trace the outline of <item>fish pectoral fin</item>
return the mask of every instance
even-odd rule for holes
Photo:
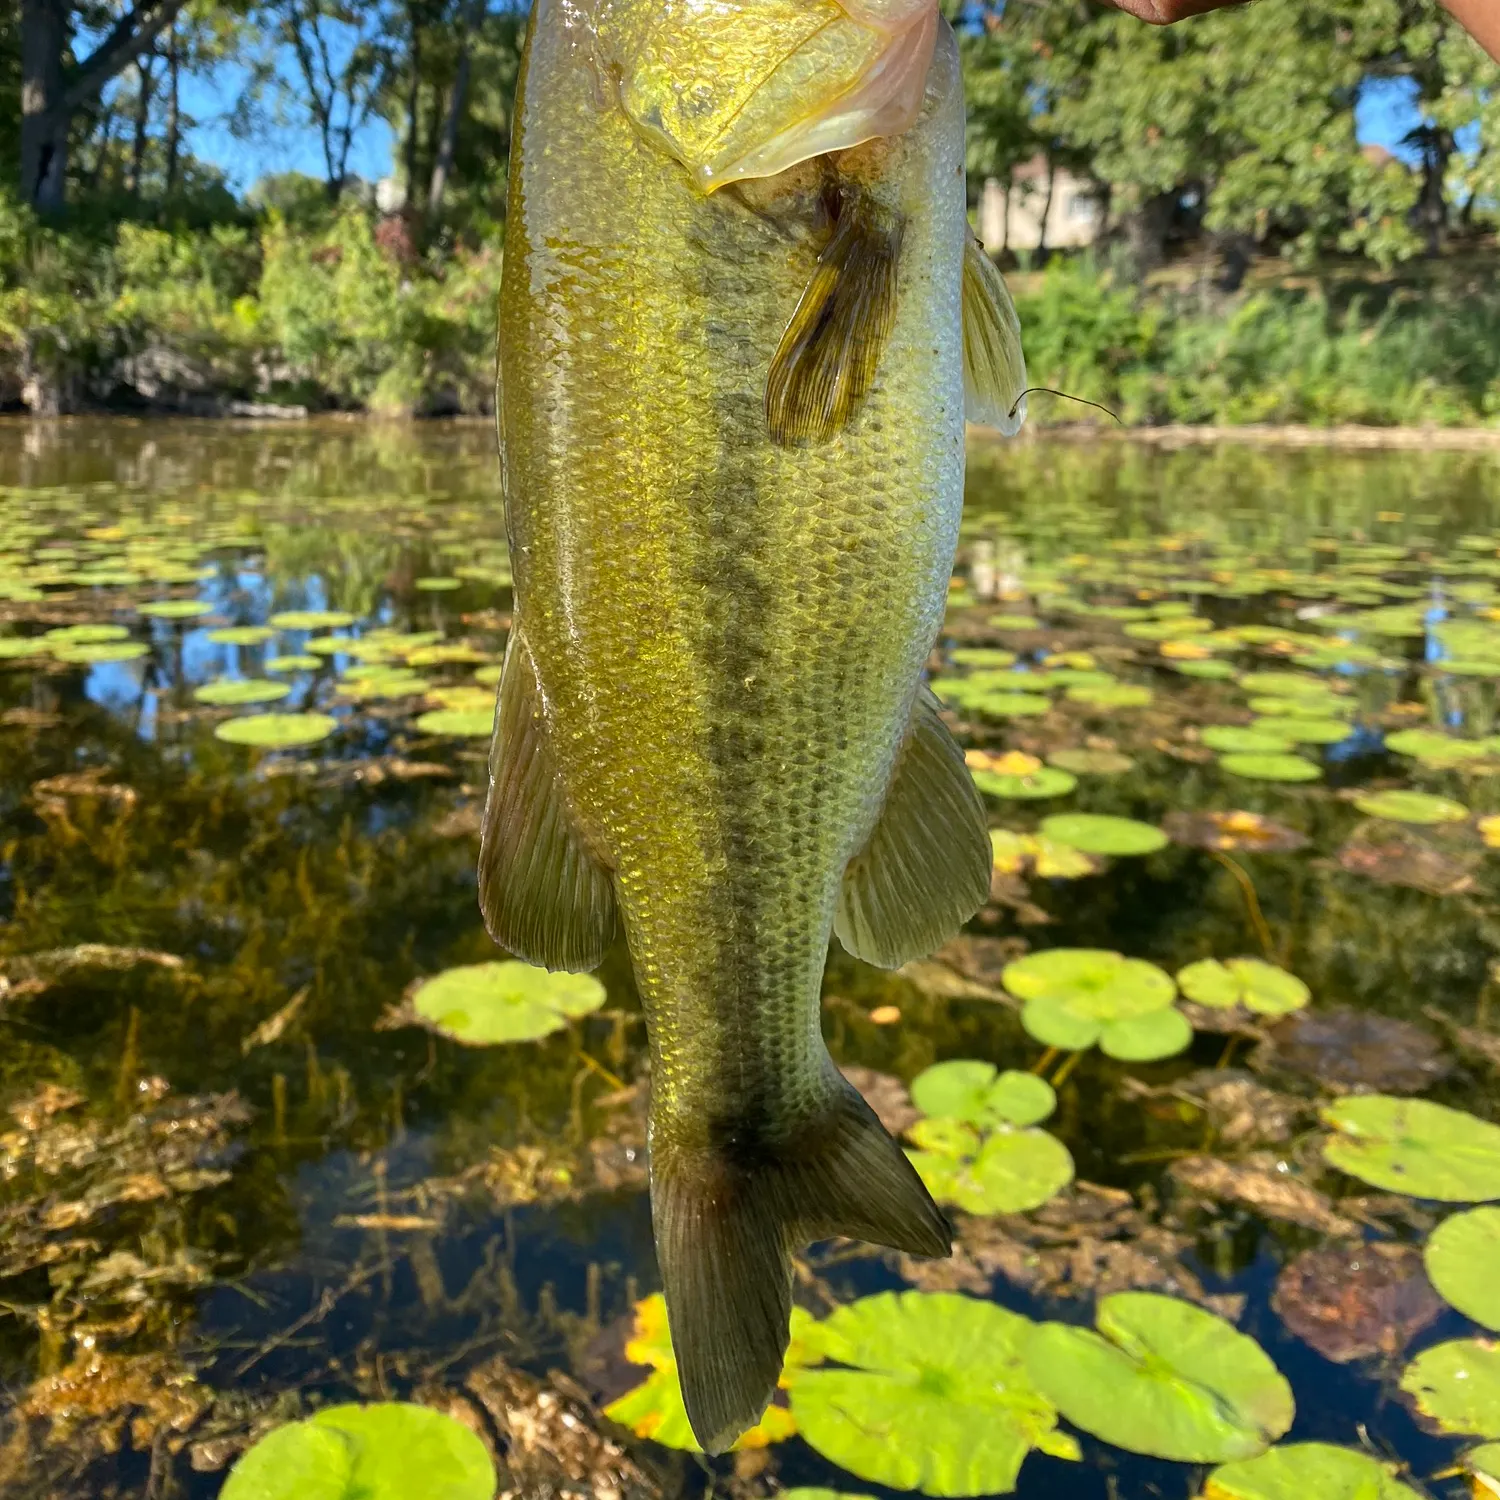
[[[851,421],[872,382],[895,320],[897,271],[903,224],[862,194],[846,189],[841,196],[835,228],[793,313],[772,360],[767,377],[764,406],[769,435],[781,446],[798,446],[828,441]]]
[[[653,1221],[673,1345],[686,1411],[697,1439],[708,1453],[721,1453],[760,1420],[776,1389],[789,1339],[793,1255],[810,1242],[842,1234],[929,1258],[951,1254],[951,1228],[907,1158],[853,1087],[833,1073],[834,1090],[803,1126],[775,1144],[758,1140],[753,1126],[725,1130],[733,1149],[678,1145],[653,1115],[650,1156]]]
[[[1025,392],[1027,380],[1019,320],[1003,276],[973,235],[968,233],[962,275],[962,331],[966,419],[972,423],[993,427],[1008,437],[1016,435],[1026,419]]]
[[[984,808],[959,748],[939,716],[938,701],[924,688],[915,704],[911,727],[879,818],[867,844],[847,867],[835,919],[835,932],[848,952],[881,968],[894,969],[937,948],[981,907],[989,895],[992,855]]]
[[[613,938],[616,925],[616,906],[610,874],[587,847],[569,812],[543,720],[535,664],[518,627],[510,637],[500,681],[479,860],[479,901],[488,931],[496,942],[525,961],[553,970],[586,971],[597,967]]]

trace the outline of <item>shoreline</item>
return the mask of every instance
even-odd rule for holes
[[[967,444],[976,449],[1007,446],[1013,442],[1132,443],[1171,449],[1222,444],[1292,449],[1500,452],[1500,427],[1380,427],[1349,424],[1326,427],[1294,424],[1197,425],[1191,424],[1125,427],[1080,423],[1025,427],[1017,438],[1007,439],[983,427],[967,427]],[[37,416],[21,411],[0,412],[0,428],[57,427],[73,423],[168,424],[222,424],[245,430],[287,430],[361,426],[436,428],[494,426],[494,414],[457,414],[428,417],[388,416],[364,412],[312,412],[302,407],[278,407],[247,403],[238,409],[210,414],[169,410],[75,412],[56,416]]]

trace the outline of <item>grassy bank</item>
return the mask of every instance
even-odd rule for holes
[[[245,401],[400,415],[487,411],[492,399],[494,308],[501,249],[417,251],[398,219],[379,220],[358,204],[309,225],[271,214],[207,228],[167,228],[126,222],[99,233],[51,229],[0,201],[0,403],[42,411],[141,406],[207,412]],[[1145,290],[1123,286],[1091,259],[1058,260],[1041,272],[1014,276],[1032,380],[1109,406],[1131,425],[1252,423],[1483,426],[1500,424],[1500,289],[1460,262],[1429,265],[1399,280],[1377,278],[1359,263],[1290,281],[1264,269],[1233,296],[1214,292],[1210,275],[1184,268]],[[1066,402],[1038,396],[1031,405],[1036,424],[1074,423],[1090,414]]]

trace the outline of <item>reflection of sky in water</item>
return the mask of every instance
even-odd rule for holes
[[[84,694],[89,700],[115,712],[122,712],[135,704],[142,694],[145,672],[150,658],[144,658],[137,661],[95,664],[89,670],[85,679]]]

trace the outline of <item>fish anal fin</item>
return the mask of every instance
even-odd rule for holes
[[[706,1452],[721,1453],[760,1419],[776,1388],[789,1338],[792,1279],[791,1256],[812,1241],[842,1234],[930,1258],[951,1254],[951,1228],[904,1154],[855,1090],[829,1067],[827,1104],[792,1135],[771,1143],[751,1126],[723,1131],[726,1144],[682,1145],[653,1117],[650,1165],[655,1237],[684,1401],[695,1434]]]
[[[965,388],[965,413],[967,421],[996,428],[1006,437],[1017,435],[1026,418],[1024,394],[1027,382],[1018,316],[1002,275],[977,240],[967,234],[962,279],[962,336]]]
[[[859,192],[847,189],[841,193],[833,235],[822,251],[774,355],[767,376],[764,405],[769,435],[781,446],[800,446],[827,442],[853,419],[872,382],[895,320],[897,271],[903,223]]]
[[[554,970],[586,971],[598,966],[615,933],[616,907],[610,874],[588,848],[570,815],[544,723],[534,662],[519,628],[510,637],[500,681],[479,860],[479,901],[488,931],[497,943],[525,961]]]
[[[959,748],[940,718],[936,698],[923,689],[914,708],[911,726],[878,820],[865,848],[848,864],[835,917],[835,932],[848,952],[878,967],[893,969],[935,950],[976,912],[988,898],[993,860],[983,805]]]

